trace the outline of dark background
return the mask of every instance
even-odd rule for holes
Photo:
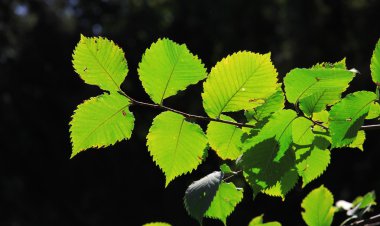
[[[263,53],[271,51],[273,60],[281,78],[293,67],[308,67],[318,62],[327,61],[334,62],[346,57],[349,68],[356,67],[361,73],[354,80],[350,91],[363,89],[374,90],[369,71],[369,62],[376,42],[380,36],[380,0],[336,0],[332,1],[314,0],[217,1],[131,0],[120,1],[114,0],[92,1],[75,0],[63,1],[54,0],[36,1],[0,0],[0,199],[0,226],[52,226],[69,225],[98,226],[139,225],[153,221],[165,221],[174,225],[196,225],[196,221],[188,216],[182,204],[184,192],[190,183],[217,169],[220,162],[211,150],[207,161],[195,172],[178,178],[165,189],[163,174],[151,159],[145,145],[145,137],[153,117],[159,111],[132,107],[136,120],[135,130],[130,141],[124,141],[112,147],[86,151],[69,161],[71,150],[68,124],[73,111],[82,101],[101,93],[99,88],[84,84],[72,68],[71,54],[82,33],[87,36],[102,35],[113,40],[124,49],[129,66],[129,74],[122,88],[132,96],[140,100],[149,101],[138,80],[136,69],[144,50],[160,37],[167,37],[179,43],[186,43],[190,50],[201,58],[208,69],[225,56],[239,50],[247,50]],[[379,131],[368,131],[364,154],[358,150],[335,150],[332,154],[332,163],[325,174],[302,190],[299,185],[289,194],[284,202],[279,199],[260,195],[252,202],[250,189],[246,187],[245,198],[228,220],[229,225],[247,225],[252,217],[265,213],[266,220],[277,220],[286,225],[302,225],[300,202],[310,190],[324,184],[335,194],[335,200],[343,199],[350,200],[371,190],[380,191],[379,168]],[[200,95],[202,85],[198,84],[166,102],[170,106],[190,113],[203,114]],[[216,220],[205,220],[205,225],[223,225]],[[339,224],[344,216],[336,217],[335,225]]]

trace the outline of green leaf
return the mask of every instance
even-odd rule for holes
[[[205,214],[206,217],[217,219],[221,220],[224,224],[225,226],[226,224],[226,220],[228,216],[232,213],[238,203],[242,200],[243,196],[243,190],[241,189],[236,188],[234,184],[232,183],[225,183],[223,181],[220,185],[218,190],[209,208]]]
[[[273,186],[263,191],[266,194],[271,196],[280,197],[284,200],[287,193],[292,190],[297,183],[299,176],[298,178],[298,174],[296,170],[290,169],[292,170],[287,171],[281,179],[280,181],[276,181],[278,182]]]
[[[142,226],[172,226],[170,224],[162,222],[153,222],[151,223],[147,223]]]
[[[326,169],[330,162],[330,153],[327,149],[330,143],[323,137],[319,136],[315,136],[311,129],[313,124],[310,120],[303,118],[298,118],[292,123],[293,140],[295,148],[296,156],[296,167],[299,175],[303,181],[302,187],[304,187],[313,180],[320,176]]]
[[[250,138],[245,141],[243,145],[243,152],[244,152],[252,147],[256,144],[266,139],[274,137],[276,142],[272,144],[275,145],[270,150],[270,152],[275,153],[275,160],[278,161],[285,153],[289,148],[292,142],[292,122],[296,119],[297,115],[293,110],[282,110],[273,114],[269,120],[269,122],[264,125],[257,135]]]
[[[255,197],[259,192],[275,185],[285,174],[288,171],[293,167],[295,163],[295,159],[294,152],[288,151],[280,160],[276,160],[276,156],[278,151],[279,144],[277,140],[273,137],[260,142],[256,144],[244,153],[240,160],[239,164],[243,167],[245,179],[252,188]]]
[[[285,98],[282,90],[280,86],[276,92],[267,98],[263,104],[252,110],[248,110],[244,113],[248,121],[253,121],[251,120],[260,121],[269,116],[274,112],[281,111],[284,107],[285,102]]]
[[[208,77],[204,83],[204,91],[202,94],[204,108],[207,114],[211,117],[219,117],[221,113],[252,109],[264,103],[264,100],[276,92],[278,86],[277,81],[277,72],[270,59],[270,54],[263,55],[245,51],[236,53],[225,58],[218,62],[212,69]]]
[[[119,141],[130,138],[134,125],[134,115],[129,111],[128,107],[130,103],[128,99],[116,93],[112,94],[104,94],[94,98],[92,98],[79,105],[75,111],[70,124],[71,141],[73,146],[73,151],[71,157],[73,157],[81,151],[93,147],[98,148],[112,145]]]
[[[341,99],[341,93],[346,90],[350,81],[354,78],[354,73],[348,70],[332,68],[318,68],[304,69],[296,68],[289,72],[284,79],[285,89],[286,96],[289,102],[295,104],[299,102],[301,110],[303,110],[305,114],[310,115],[314,112],[318,112],[325,109],[326,105],[333,105]]]
[[[366,119],[372,119],[379,118],[380,116],[380,104],[378,102],[375,102],[371,103],[369,111],[367,116]]]
[[[326,62],[319,63],[313,66],[312,68],[331,68],[346,69],[346,58],[341,59],[343,60],[334,63]]]
[[[357,134],[357,135],[353,141],[348,147],[353,148],[357,148],[362,151],[364,151],[363,146],[364,143],[366,138],[366,135],[364,130],[359,130]]]
[[[272,222],[263,223],[263,214],[254,218],[250,221],[248,226],[281,226],[281,224],[280,223],[276,221]]]
[[[370,64],[372,79],[374,83],[378,86],[380,86],[380,38],[379,41],[377,43],[371,59],[371,64]]]
[[[353,202],[353,206],[359,206],[356,208],[361,209],[366,208],[373,205],[376,205],[376,196],[374,191],[370,191],[372,192],[368,192],[366,195],[357,197]]]
[[[241,143],[241,137],[243,134],[242,130],[236,126],[218,122],[209,122],[207,130],[207,135],[209,143],[212,149],[214,149],[220,158],[225,159],[235,159],[239,157],[242,153],[240,149]],[[221,119],[235,122],[233,119],[227,116],[221,115]]]
[[[180,45],[166,38],[163,38],[152,44],[150,48],[146,50],[139,65],[138,72],[140,79],[145,90],[156,104],[162,104],[163,100],[168,97],[175,95],[178,91],[185,90],[190,84],[195,84],[206,77],[206,69],[200,60],[188,50],[185,44]]]
[[[124,80],[128,72],[127,62],[124,56],[124,52],[113,42],[105,38],[98,37],[92,38],[88,38],[82,35],[81,38],[74,51],[73,56],[73,65],[75,70],[86,83],[99,86],[101,89],[113,92],[120,90],[120,85]]]
[[[233,173],[233,172],[230,167],[226,164],[223,164],[220,166],[220,170],[224,173],[226,174],[227,173]]]
[[[207,139],[200,126],[193,123],[187,122],[183,116],[172,112],[166,111],[157,116],[154,120],[147,136],[147,141],[148,149],[154,160],[164,173],[166,177],[166,186],[177,176],[190,172],[193,170],[202,162],[204,153],[207,146]]]
[[[185,193],[184,202],[185,207],[189,215],[196,219],[200,223],[201,223],[204,215],[209,208],[214,198],[217,193],[219,186],[222,181],[224,174],[220,171],[216,171],[199,180],[192,183],[187,189]]]
[[[305,211],[301,213],[304,220],[308,226],[327,226],[331,225],[333,218],[335,210],[333,206],[334,198],[330,191],[322,185],[320,188],[315,189],[306,196],[303,201],[301,205]]]
[[[367,115],[371,104],[377,98],[375,93],[370,92],[366,91],[361,91],[349,94],[340,102],[333,106],[330,111],[330,131],[332,138],[332,147],[342,147],[352,143],[356,136],[358,131],[362,125],[364,121],[364,119]]]

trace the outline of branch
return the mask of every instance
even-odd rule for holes
[[[118,93],[128,98],[132,103],[137,105],[155,108],[169,111],[180,114],[187,118],[192,119],[206,121],[213,121],[227,124],[234,125],[239,127],[243,127],[254,128],[254,126],[248,124],[235,122],[219,119],[202,116],[196,115],[191,114],[174,109],[161,105],[149,103],[138,101],[129,96],[125,93],[121,91],[118,91]]]
[[[118,93],[124,96],[130,100],[132,104],[143,106],[160,109],[169,111],[180,114],[189,119],[192,119],[206,121],[213,121],[232,125],[236,126],[242,128],[240,127],[255,128],[253,127],[255,126],[244,123],[234,122],[220,119],[216,118],[212,118],[203,116],[195,115],[184,112],[162,105],[148,103],[136,100],[129,96],[124,92],[122,91],[118,91]],[[380,129],[380,124],[375,124],[373,125],[365,125],[361,126],[362,131],[363,130],[376,130]],[[305,117],[306,118],[312,121],[314,124],[319,126],[327,130],[329,128],[325,126],[320,123],[313,120],[309,118]]]
[[[355,221],[349,224],[345,224],[345,226],[373,226],[380,225],[380,214],[373,216],[367,219],[366,219]]]

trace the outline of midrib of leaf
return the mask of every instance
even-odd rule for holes
[[[173,159],[176,159],[178,150],[178,146],[182,130],[184,121],[186,120],[183,118],[179,129],[178,136],[178,137],[174,151]],[[170,177],[172,173],[172,171],[174,164],[171,164],[170,170],[167,172],[170,172]]]
[[[128,107],[129,104],[128,104],[124,106],[118,110],[113,114],[107,118],[107,119],[102,122],[87,135],[81,142],[79,146],[79,147],[82,146],[82,145],[91,135],[102,126],[108,121],[111,119],[116,115],[127,107]]]
[[[183,52],[183,49],[181,49],[175,62],[172,69],[168,80],[164,89],[164,91],[160,101],[161,106],[162,105],[165,94],[171,80],[171,78],[176,67],[181,56]]]
[[[282,136],[289,126],[297,117],[294,118],[289,122],[285,128],[281,133],[278,139],[279,140],[280,140]],[[279,147],[279,142],[276,142],[276,144],[273,148],[272,152],[275,152],[275,150],[277,147],[278,145]],[[285,156],[285,153],[284,154]]]
[[[325,94],[326,90],[325,88],[322,92],[322,93],[318,98],[316,102],[313,106],[312,109],[311,114],[314,112],[315,108],[321,99],[324,94]]]
[[[227,153],[226,153],[227,155],[230,151],[230,148],[229,150],[231,142],[236,130],[236,128],[235,126],[232,134],[229,139],[229,141],[227,147]]]
[[[377,99],[374,99],[370,101],[359,109],[355,114],[350,117],[351,119],[355,118],[358,113],[359,115],[360,110],[361,111],[370,104]],[[346,121],[344,120],[332,120],[335,121]]]
[[[247,78],[243,83],[236,91],[228,100],[224,105],[223,107],[220,111],[218,116],[216,117],[219,118],[221,113],[222,113],[225,108],[236,94],[240,91],[242,87],[246,84],[253,74],[257,72],[258,69],[262,66],[263,62],[260,62],[260,63],[256,69],[248,76],[247,77]]]
[[[299,100],[305,92],[311,88],[312,87],[320,81],[316,80],[315,82],[310,85],[304,90],[302,92],[297,98],[295,102],[295,104],[299,102]]]
[[[120,90],[120,88],[119,87],[110,74],[104,67],[96,56],[88,45],[88,43],[86,40],[86,45],[89,50],[89,51],[93,57],[94,57],[97,62],[105,72],[114,84],[116,87],[116,88]],[[112,52],[112,49],[111,50]]]

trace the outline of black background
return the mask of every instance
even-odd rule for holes
[[[132,107],[137,122],[131,140],[122,142],[112,147],[86,151],[70,160],[71,148],[68,124],[74,108],[84,100],[102,93],[99,88],[84,84],[72,68],[71,54],[82,33],[87,36],[102,35],[113,40],[124,49],[130,70],[122,88],[133,97],[147,102],[150,98],[144,93],[137,76],[137,66],[145,49],[160,37],[167,37],[179,43],[186,43],[190,50],[201,58],[209,70],[218,61],[227,55],[240,50],[246,50],[263,53],[270,52],[281,79],[293,67],[307,67],[322,61],[334,62],[346,57],[349,68],[357,68],[361,73],[354,80],[349,91],[362,90],[374,90],[369,71],[369,62],[376,42],[380,36],[380,0],[339,0],[333,1],[313,0],[219,1],[129,0],[122,1],[112,0],[94,1],[72,0],[19,1],[0,0],[0,219],[0,225],[10,226],[81,225],[85,226],[116,225],[139,225],[153,221],[165,221],[174,225],[196,225],[196,221],[190,218],[184,209],[182,199],[187,186],[192,182],[217,169],[221,162],[211,150],[207,161],[194,172],[176,179],[166,188],[163,174],[151,159],[145,145],[145,138],[152,119],[160,111]],[[229,225],[247,225],[252,217],[265,213],[266,220],[277,220],[286,225],[302,225],[300,202],[310,190],[323,184],[333,192],[336,200],[343,199],[350,200],[371,190],[380,191],[378,160],[379,156],[379,131],[368,131],[364,154],[358,150],[333,150],[332,163],[325,174],[302,190],[299,185],[289,194],[284,202],[279,199],[260,195],[252,202],[250,189],[245,187],[245,198],[228,220]],[[200,95],[202,88],[200,83],[166,101],[166,105],[191,113],[204,115]],[[203,225],[223,225],[218,221],[206,219]],[[338,216],[334,223],[338,225],[345,216]]]

